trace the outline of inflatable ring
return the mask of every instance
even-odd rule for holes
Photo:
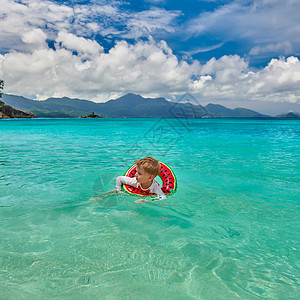
[[[163,186],[161,188],[164,194],[168,195],[172,194],[176,191],[177,187],[177,181],[175,175],[171,169],[165,164],[161,162],[159,162],[160,166],[160,171],[158,176],[160,177],[163,182]],[[136,188],[132,186],[128,185],[123,185],[123,189],[130,194],[138,195],[143,196],[156,196],[156,194],[151,193],[148,191],[143,190],[140,188]],[[136,166],[135,164],[129,168],[125,173],[124,176],[127,176],[132,178],[135,177],[136,171],[137,173]]]

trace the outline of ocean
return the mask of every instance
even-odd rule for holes
[[[296,120],[172,119],[14,119],[0,120],[0,299],[173,299],[300,299],[299,259],[300,147],[300,122]],[[176,193],[165,200],[141,204],[134,203],[138,198],[126,194],[116,195],[101,200],[90,200],[115,187],[115,176],[123,175],[136,159],[151,155],[171,167],[177,177],[178,185]]]

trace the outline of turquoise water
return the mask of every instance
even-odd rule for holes
[[[0,299],[224,299],[300,299],[299,262],[300,143],[300,121],[288,121],[140,119],[32,119],[28,120],[1,120],[0,125]],[[126,195],[113,196],[102,201],[88,200],[114,187],[115,177],[123,174],[135,159],[150,155],[168,164],[176,174],[178,181],[178,192],[166,200],[145,204],[135,204],[136,197]]]

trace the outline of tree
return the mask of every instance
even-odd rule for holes
[[[2,96],[2,92],[4,85],[4,81],[0,79],[0,108],[6,104],[1,100]]]
[[[2,91],[4,87],[4,81],[0,79],[0,100],[2,97]]]

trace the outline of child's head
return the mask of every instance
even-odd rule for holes
[[[135,162],[137,166],[138,167],[142,167],[144,171],[153,176],[154,179],[160,172],[160,167],[159,162],[155,159],[151,157],[148,156]]]

